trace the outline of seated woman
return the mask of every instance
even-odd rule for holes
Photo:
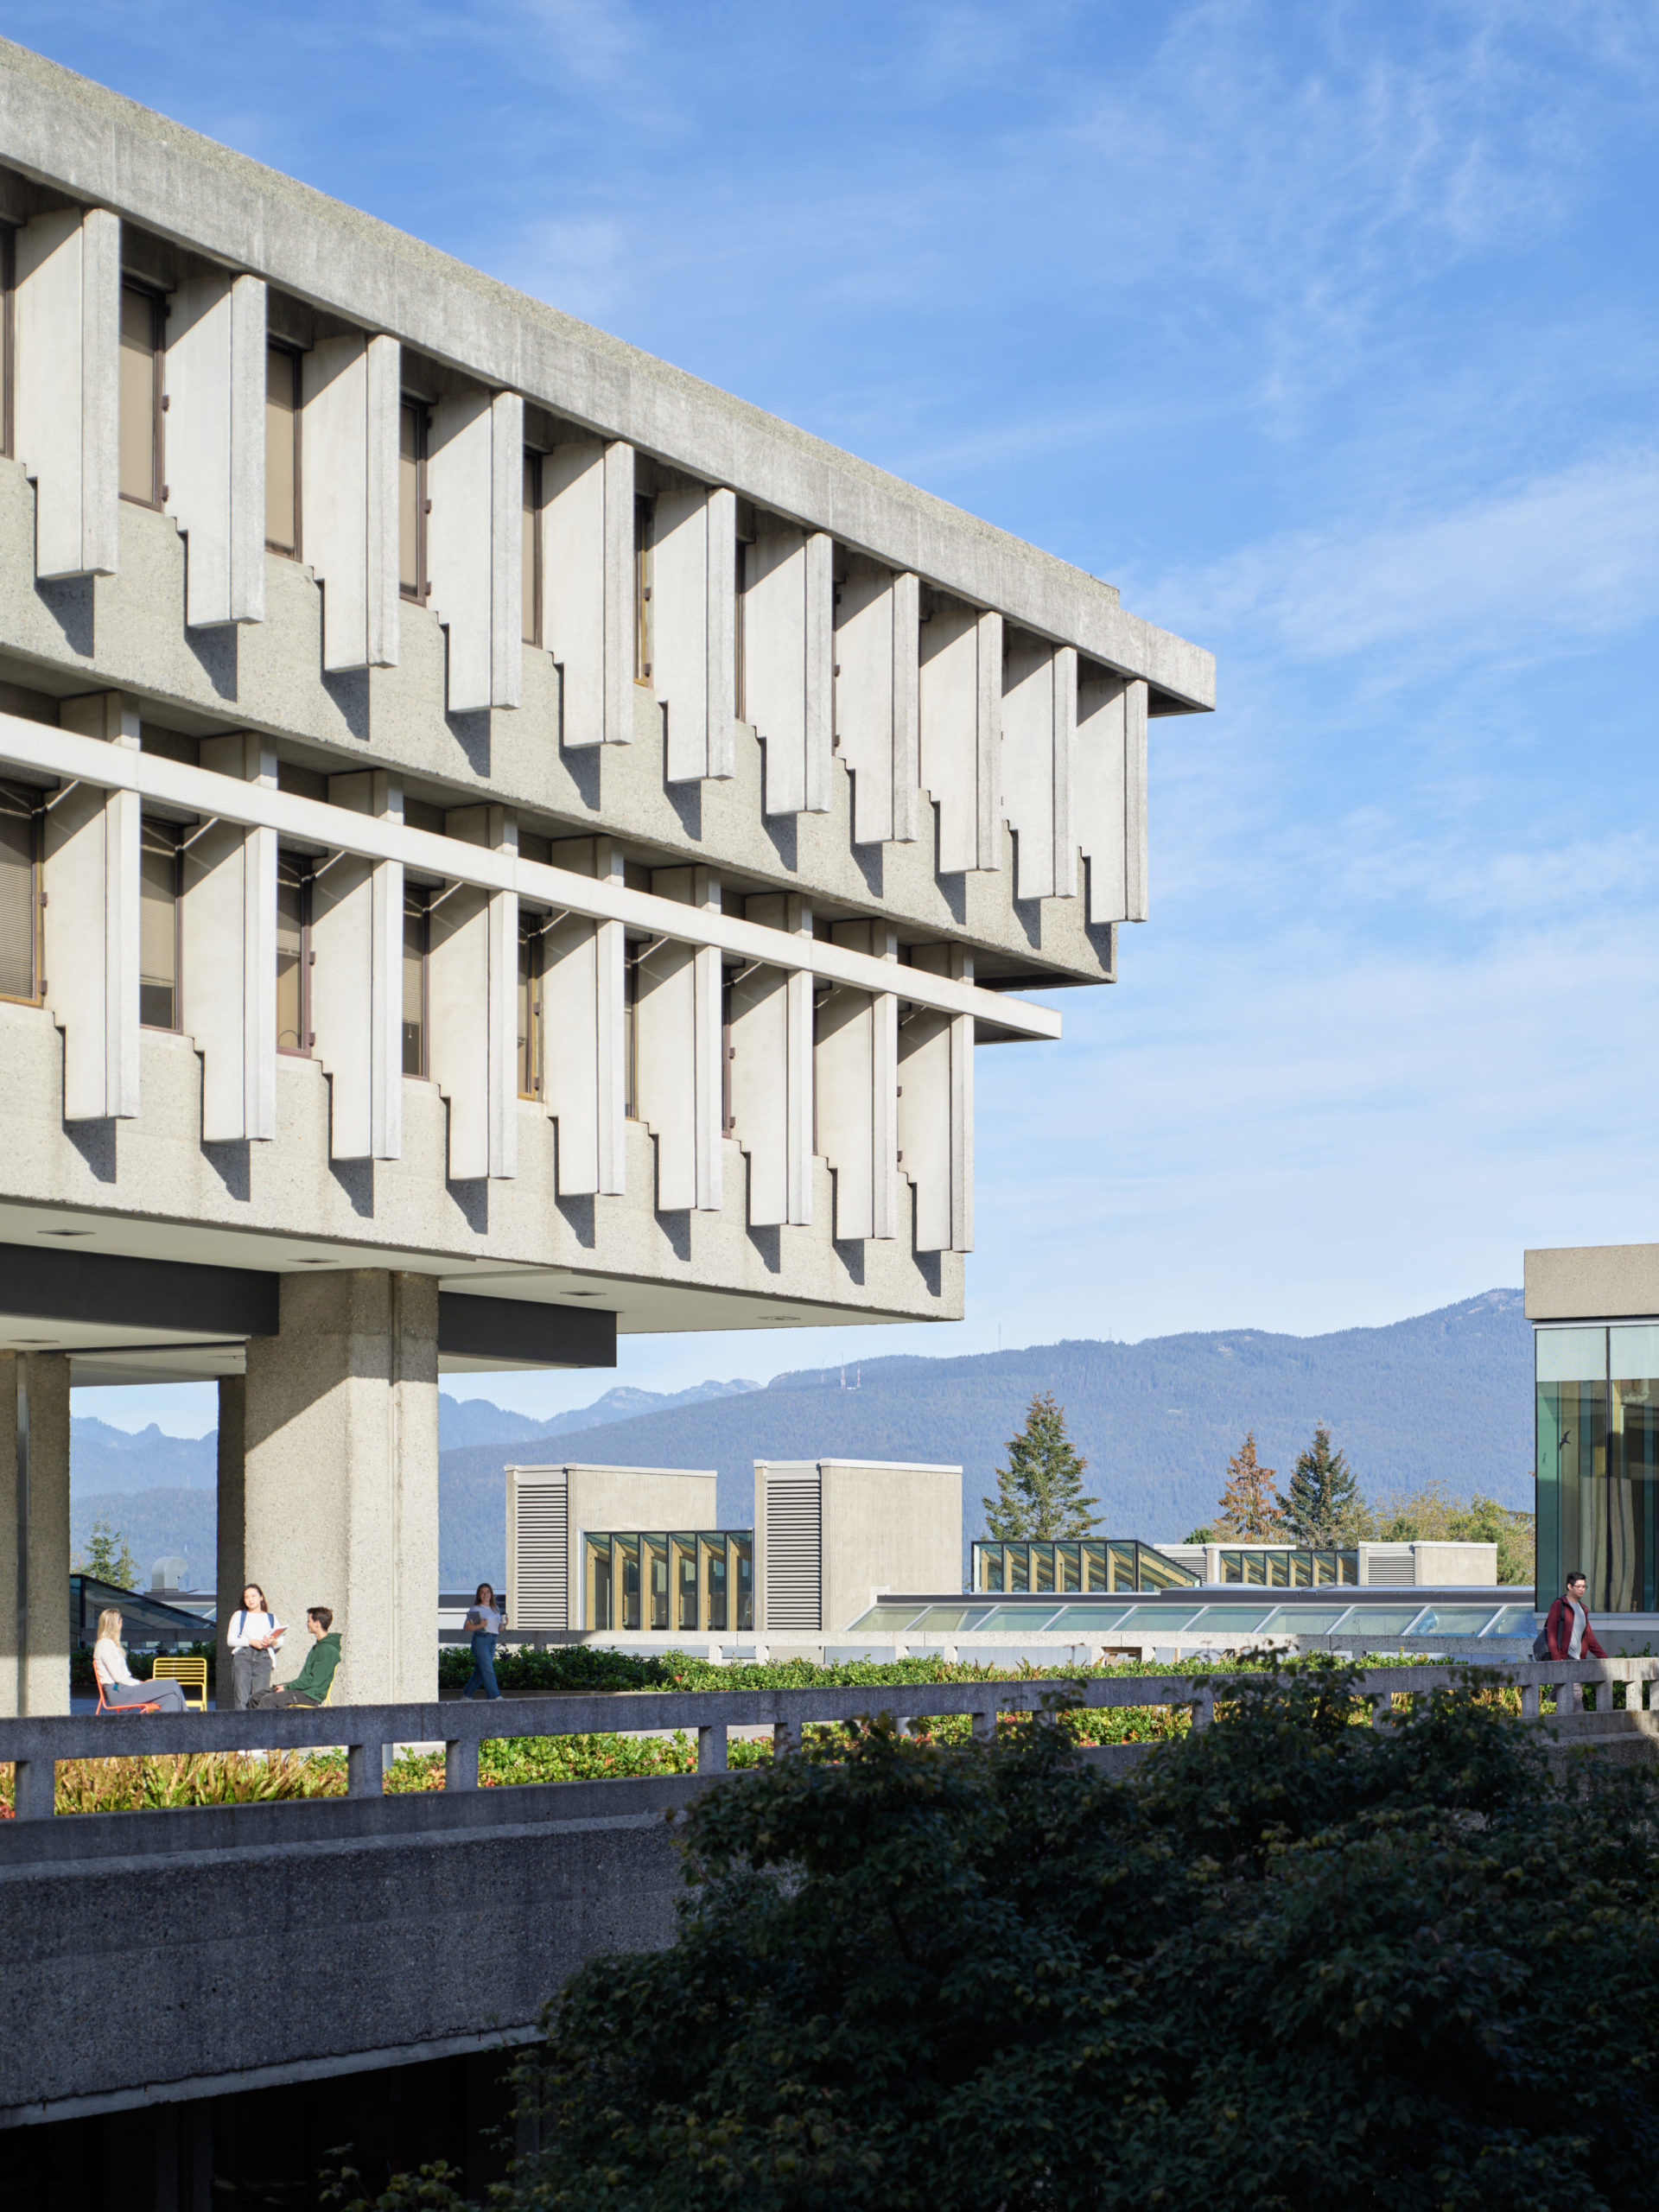
[[[94,1672],[102,1688],[105,1704],[111,1708],[156,1704],[162,1713],[182,1713],[187,1709],[182,1687],[175,1681],[140,1681],[130,1672],[121,1638],[122,1616],[118,1608],[100,1612],[93,1655]]]

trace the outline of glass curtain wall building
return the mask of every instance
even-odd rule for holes
[[[1057,1541],[1031,1540],[1014,1542],[976,1541],[972,1548],[972,1586],[976,1591],[1105,1592],[1151,1591],[1197,1586],[1201,1579],[1185,1567],[1139,1540]]]
[[[683,1631],[752,1631],[754,1627],[753,1531],[746,1529],[677,1532],[588,1532],[585,1538],[585,1625],[594,1630]]]
[[[1537,1573],[1541,1604],[1560,1591],[1567,1573],[1583,1570],[1592,1613],[1659,1611],[1659,1554],[1655,1535],[1659,1510],[1659,1324],[1541,1327],[1535,1332]]]

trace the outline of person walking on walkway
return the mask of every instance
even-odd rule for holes
[[[264,1594],[259,1586],[250,1584],[243,1588],[241,1604],[228,1624],[227,1642],[232,1662],[232,1710],[246,1710],[253,1696],[270,1688],[272,1678],[272,1654],[281,1648],[284,1631],[268,1608]]]
[[[470,1630],[473,1669],[461,1695],[470,1700],[476,1687],[482,1687],[486,1701],[502,1695],[496,1679],[493,1662],[498,1637],[505,1623],[505,1609],[499,1605],[492,1586],[484,1581],[477,1586],[474,1603],[466,1617],[464,1626]]]
[[[1586,1586],[1584,1573],[1574,1570],[1567,1578],[1565,1594],[1554,1602],[1546,1620],[1545,1635],[1551,1659],[1577,1661],[1587,1656],[1605,1658],[1606,1655],[1594,1635],[1585,1601]]]

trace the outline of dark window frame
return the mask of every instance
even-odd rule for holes
[[[639,1120],[638,1071],[638,1018],[640,963],[659,940],[645,935],[631,940],[625,936],[623,1025],[624,1028],[624,1119]]]
[[[146,299],[151,307],[153,335],[151,420],[151,498],[146,500],[124,490],[118,496],[127,503],[159,512],[163,509],[169,488],[165,480],[164,416],[166,410],[165,378],[166,321],[168,308],[165,292],[152,283],[123,270],[120,290]]]
[[[167,1025],[143,1021],[141,1011],[140,1027],[166,1034],[182,1034],[182,900],[184,884],[184,839],[181,827],[159,817],[141,817],[141,853],[143,833],[148,828],[157,827],[175,832],[173,910],[174,940],[173,981],[174,1020]]]
[[[0,455],[13,457],[15,454],[16,272],[16,225],[0,223]]]
[[[518,934],[520,961],[529,947],[529,975],[521,980],[516,978],[516,988],[528,987],[529,999],[524,1052],[532,1086],[528,1091],[520,1085],[516,1093],[519,1099],[532,1103],[542,1100],[545,1086],[543,1062],[543,989],[545,979],[543,942],[551,918],[541,912],[526,912],[520,908]]]
[[[638,492],[634,496],[633,546],[634,631],[634,680],[639,684],[651,683],[653,656],[652,607],[655,512],[655,498]]]
[[[304,349],[289,340],[271,336],[267,333],[267,377],[269,373],[269,354],[275,350],[289,356],[293,377],[293,520],[294,544],[291,550],[265,537],[265,550],[299,563],[303,558],[302,476],[302,360]]]
[[[10,779],[0,779],[0,804],[29,798],[31,824],[30,966],[32,990],[27,995],[0,992],[0,1003],[40,1007],[46,996],[43,861],[47,794],[33,786],[20,785]]]
[[[284,865],[296,869],[300,893],[300,926],[298,1032],[306,1041],[301,1046],[283,1046],[278,1029],[276,1049],[280,1055],[309,1058],[314,1055],[315,1038],[312,1018],[311,971],[315,961],[312,941],[312,888],[317,865],[313,856],[278,848],[278,881],[280,885]]]
[[[410,908],[417,901],[421,925],[420,972],[421,989],[419,1069],[401,1068],[406,1080],[430,1081],[429,964],[433,887],[423,884],[411,884],[405,879],[404,898],[404,958],[407,958],[407,923],[415,917]],[[402,1001],[400,996],[400,1039],[406,1053],[407,1039],[402,1039]]]
[[[526,446],[524,449],[524,489],[529,495],[524,511],[536,517],[531,529],[528,578],[532,618],[530,631],[524,635],[523,643],[540,648],[543,642],[543,563],[542,514],[545,454],[539,448]]]
[[[431,404],[408,391],[400,394],[399,440],[400,480],[402,454],[402,426],[404,413],[412,413],[415,422],[415,557],[416,578],[412,587],[403,581],[400,567],[399,597],[410,604],[425,605],[431,589],[428,563],[428,523],[431,504],[427,480],[431,412]]]

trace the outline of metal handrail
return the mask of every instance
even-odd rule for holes
[[[444,1744],[448,1790],[477,1789],[479,1746],[486,1740],[621,1732],[696,1732],[699,1774],[726,1771],[729,1729],[771,1726],[777,1751],[798,1749],[804,1725],[844,1722],[878,1712],[895,1713],[904,1721],[968,1714],[978,1738],[990,1738],[1000,1715],[1040,1710],[1051,1703],[1091,1710],[1166,1706],[1190,1707],[1195,1726],[1207,1726],[1230,1681],[1261,1681],[1261,1672],[1218,1668],[1202,1676],[1067,1678],[695,1691],[592,1692],[474,1702],[412,1703],[143,1716],[124,1725],[118,1740],[100,1715],[32,1717],[0,1720],[0,1764],[15,1764],[16,1818],[52,1818],[58,1760],[342,1747],[347,1751],[347,1796],[363,1798],[383,1794],[383,1752],[397,1744]],[[1659,1679],[1659,1658],[1421,1665],[1371,1669],[1351,1677],[1354,1696],[1371,1699],[1382,1726],[1393,1694],[1465,1684],[1471,1674],[1521,1688],[1522,1719],[1538,1719],[1543,1688],[1567,1688],[1573,1709],[1581,1706],[1583,1685]]]

